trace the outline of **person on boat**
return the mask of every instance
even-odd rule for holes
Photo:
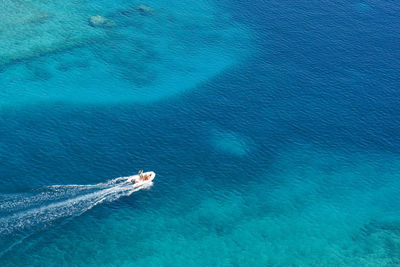
[[[138,173],[140,180],[144,180],[143,171],[143,169],[141,169]]]

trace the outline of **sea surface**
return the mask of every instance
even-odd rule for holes
[[[157,0],[144,2],[128,0],[44,0],[40,1],[2,0],[0,10],[0,266],[339,266],[400,266],[400,6],[397,1],[366,1],[182,0]],[[140,169],[157,172],[155,183],[135,189],[124,178],[135,174]],[[90,17],[102,15],[104,24],[90,25]]]

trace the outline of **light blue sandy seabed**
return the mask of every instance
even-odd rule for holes
[[[2,1],[6,6],[1,15],[3,22],[0,26],[2,31],[0,64],[12,66],[5,67],[1,83],[1,105],[27,104],[32,102],[51,101],[97,103],[146,102],[160,100],[195,86],[242,59],[248,51],[250,32],[232,19],[230,14],[209,1],[187,1],[181,2],[159,1],[150,3],[153,10],[146,14],[137,9],[142,2],[122,1],[7,1]],[[89,17],[100,14],[113,23],[114,27],[90,27]]]
[[[0,266],[400,266],[400,62],[400,9],[396,1],[204,1],[103,1],[65,0],[47,1],[0,0],[0,196]],[[140,168],[157,172],[155,183],[145,188],[134,189],[123,177],[134,174]],[[103,15],[113,27],[91,27],[88,22],[92,15]],[[141,3],[153,9],[149,12],[136,9]]]

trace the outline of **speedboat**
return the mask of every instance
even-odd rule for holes
[[[130,182],[134,183],[134,185],[135,187],[151,183],[154,179],[156,175],[156,173],[152,171],[148,172],[144,172],[142,175],[143,179],[142,177],[141,179],[139,175],[136,175],[129,177],[127,181]]]

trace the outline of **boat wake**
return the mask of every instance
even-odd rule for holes
[[[120,177],[106,182],[90,185],[54,185],[45,187],[25,193],[13,194],[0,194],[0,257],[14,246],[27,237],[59,220],[78,216],[89,210],[100,203],[114,201],[124,196],[128,196],[137,191],[150,188],[153,184],[152,182],[139,186],[134,187],[132,183],[128,181],[129,177]]]

